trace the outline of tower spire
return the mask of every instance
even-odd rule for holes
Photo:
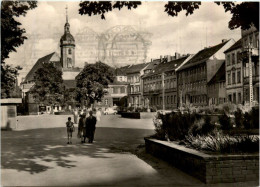
[[[68,23],[68,7],[67,4],[65,10],[66,8],[66,23]]]

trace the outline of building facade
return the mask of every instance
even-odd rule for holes
[[[225,62],[224,60],[221,66],[213,77],[208,83],[207,88],[208,99],[209,105],[217,105],[222,104],[226,102],[226,78],[225,73],[226,75],[225,66]]]
[[[177,78],[176,74],[175,69],[187,59],[187,56],[184,57],[180,57],[179,59],[169,61],[169,63],[167,59],[164,60],[160,63],[152,70],[148,73],[143,76],[143,87],[144,105],[146,108],[167,109],[173,109],[177,108]]]
[[[242,40],[240,39],[233,45],[228,49],[225,51],[226,67],[226,91],[228,102],[236,104],[242,104],[244,103],[243,92],[243,66],[242,61],[240,57],[240,54],[242,50]]]
[[[208,83],[216,74],[218,69],[220,68],[223,63],[225,59],[224,51],[226,50],[234,44],[234,40],[223,40],[221,43],[212,47],[208,47],[202,50],[197,53],[189,60],[179,68],[177,70],[178,94],[178,98],[180,105],[186,104],[184,105],[202,106],[206,106],[209,104],[208,89],[207,90]]]
[[[144,102],[143,97],[143,92],[142,81],[141,77],[144,73],[144,68],[149,64],[145,63],[143,63],[141,64],[131,65],[126,69],[127,81],[129,83],[128,90],[128,106],[137,108],[138,107],[142,107]]]

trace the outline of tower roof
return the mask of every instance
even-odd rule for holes
[[[75,41],[74,37],[70,34],[70,25],[68,21],[68,15],[67,11],[68,7],[66,5],[66,22],[64,26],[64,34],[61,38],[60,41],[61,45],[71,45],[69,44],[75,45]]]

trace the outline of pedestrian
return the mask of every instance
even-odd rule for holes
[[[68,121],[66,123],[67,130],[68,140],[67,144],[72,144],[72,134],[74,130],[74,125],[72,121],[71,122],[71,117],[68,117]]]
[[[101,108],[99,108],[96,113],[96,117],[97,121],[100,121],[101,119]]]
[[[91,111],[89,111],[89,117],[87,117],[86,122],[86,130],[89,141],[87,142],[92,143],[93,143],[94,137],[96,126],[96,121],[97,121],[95,116],[93,116],[93,112]]]
[[[84,142],[84,138],[85,132],[84,134],[85,129],[84,128],[86,121],[86,116],[87,115],[84,114],[80,115],[80,117],[78,127],[78,136],[77,134],[78,138],[82,139],[81,140],[81,144],[82,143]]]
[[[74,116],[74,124],[78,124],[78,111],[79,110],[75,109],[73,114]]]

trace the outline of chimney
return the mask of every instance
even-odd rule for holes
[[[160,55],[160,62],[162,62],[162,55]]]
[[[228,40],[226,39],[222,39],[222,43],[226,42]]]
[[[175,58],[178,59],[180,58],[180,53],[175,52]]]
[[[171,56],[169,55],[167,55],[167,60],[168,62],[171,61]]]
[[[151,62],[153,62],[153,59],[151,57]]]

